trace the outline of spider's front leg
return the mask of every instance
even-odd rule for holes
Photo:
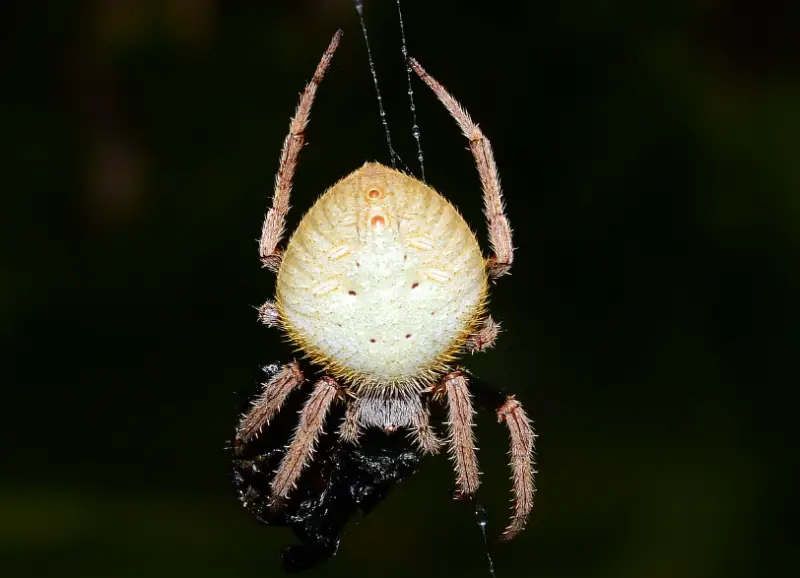
[[[304,467],[313,453],[317,441],[322,431],[328,411],[342,388],[334,379],[326,376],[319,379],[300,413],[300,421],[294,433],[288,449],[281,462],[271,483],[272,495],[278,498],[286,498],[295,485]]]
[[[458,101],[414,59],[410,58],[409,63],[412,68],[437,96],[457,123],[470,143],[470,148],[476,163],[483,190],[484,212],[488,222],[490,243],[494,254],[487,260],[487,269],[491,278],[495,279],[508,273],[513,262],[512,232],[509,221],[506,215],[499,174],[490,142]]]
[[[307,85],[298,102],[295,116],[291,121],[289,133],[284,142],[281,154],[279,168],[275,178],[275,186],[272,204],[263,223],[259,249],[262,265],[277,273],[282,257],[278,247],[285,230],[285,221],[289,208],[289,199],[298,157],[305,141],[305,129],[308,123],[311,109],[317,89],[331,61],[341,39],[342,31],[338,30],[335,34],[317,67],[311,80]]]
[[[504,422],[508,428],[510,441],[510,465],[512,472],[514,503],[512,517],[501,538],[507,540],[511,539],[523,530],[533,505],[535,486],[534,452],[536,435],[533,430],[532,423],[519,402],[513,395],[508,395],[501,390],[491,387],[483,381],[473,376],[472,383],[476,401],[483,408],[497,413],[498,422]]]

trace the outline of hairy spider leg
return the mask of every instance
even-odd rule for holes
[[[279,411],[289,394],[296,388],[304,383],[305,378],[297,362],[293,362],[282,366],[263,386],[262,393],[252,403],[251,409],[243,416],[237,429],[237,438],[245,442],[258,435],[261,431]]]
[[[423,404],[422,409],[414,416],[411,427],[410,436],[423,454],[435,454],[439,453],[442,443],[434,431],[430,423],[430,411],[426,400]]]
[[[335,380],[329,377],[322,377],[316,383],[313,390],[301,411],[299,423],[294,433],[288,449],[279,466],[271,483],[272,495],[280,499],[286,498],[295,485],[303,469],[313,453],[317,440],[322,432],[327,414],[332,404],[341,388]]]
[[[260,322],[269,327],[274,327],[279,325],[280,319],[280,315],[277,307],[274,301],[269,300],[258,308],[258,318]]]
[[[536,435],[531,421],[520,404],[513,395],[507,395],[504,391],[490,386],[480,379],[472,376],[471,383],[476,403],[483,409],[495,411],[499,422],[504,422],[508,428],[510,441],[510,462],[513,498],[512,518],[501,536],[502,540],[510,540],[523,530],[533,505],[535,490],[535,465],[534,456]]]
[[[360,399],[352,399],[348,405],[343,419],[338,430],[338,434],[341,440],[348,443],[358,444],[358,439],[362,431],[359,421],[359,415],[361,402]]]
[[[289,207],[290,193],[299,153],[305,143],[305,129],[308,123],[311,109],[317,89],[320,84],[338,46],[343,33],[339,29],[335,34],[317,67],[311,80],[306,86],[297,105],[296,113],[290,124],[290,129],[283,144],[278,171],[275,178],[275,185],[272,204],[263,223],[259,249],[260,256],[263,266],[277,273],[281,260],[281,253],[277,247],[285,232],[285,222]]]
[[[428,85],[453,117],[470,143],[470,148],[476,163],[483,190],[484,212],[488,222],[490,244],[493,254],[488,263],[489,274],[495,279],[508,273],[513,261],[512,231],[506,215],[499,174],[490,142],[462,106],[439,82],[429,75],[415,59],[410,58],[409,63],[418,76]]]
[[[458,370],[450,373],[437,385],[433,386],[433,390],[437,397],[444,395],[447,401],[448,415],[447,425],[449,430],[447,440],[450,457],[454,465],[459,498],[468,498],[474,496],[480,483],[477,457],[476,438],[473,430],[474,426],[473,417],[476,412],[473,408],[472,397],[468,387],[468,381],[463,371]]]
[[[477,330],[468,337],[465,345],[467,350],[471,353],[482,352],[494,346],[498,335],[501,329],[500,323],[493,320],[491,316],[488,316]]]
[[[536,436],[533,430],[532,423],[519,402],[513,396],[509,396],[504,404],[497,410],[498,422],[505,422],[509,431],[510,443],[509,457],[512,474],[514,500],[514,508],[511,521],[504,531],[502,538],[506,540],[512,539],[524,529],[533,504],[535,489],[533,456]]]

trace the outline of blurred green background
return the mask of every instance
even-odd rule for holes
[[[494,144],[519,249],[513,274],[495,285],[491,312],[506,328],[495,350],[466,360],[476,374],[517,393],[538,425],[538,500],[527,533],[494,552],[498,578],[770,576],[795,563],[788,531],[796,521],[790,471],[797,463],[797,448],[789,439],[800,336],[798,252],[800,245],[800,84],[797,4],[714,0],[642,3],[636,0],[465,3],[457,0],[403,0],[410,51],[463,102]],[[0,404],[0,575],[6,577],[279,576],[278,547],[293,540],[290,530],[261,527],[241,509],[232,492],[223,447],[237,418],[236,393],[255,389],[260,366],[292,354],[276,332],[257,325],[254,308],[272,295],[274,278],[258,264],[256,240],[295,100],[336,28],[345,28],[345,38],[318,96],[294,188],[292,226],[326,187],[367,160],[388,161],[360,32],[350,0],[227,2],[206,0],[3,3],[0,12],[1,227],[0,314],[2,397]],[[453,477],[446,457],[424,458],[421,470],[360,524],[351,526],[338,556],[310,576],[487,576],[478,532],[468,510],[449,498]],[[415,84],[428,181],[453,201],[485,240],[478,180],[464,139],[446,112],[421,83]],[[415,155],[394,1],[366,0],[366,14],[397,151],[410,165]],[[509,493],[505,432],[489,415],[478,418],[484,501],[495,534],[506,521]]]

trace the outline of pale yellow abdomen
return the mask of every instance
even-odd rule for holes
[[[485,264],[476,237],[454,207],[429,186],[409,176],[376,163],[368,163],[330,188],[306,214],[288,244],[278,275],[276,299],[283,326],[292,340],[315,361],[326,367],[336,377],[358,388],[425,385],[435,378],[462,345],[465,338],[483,317],[487,286]]]

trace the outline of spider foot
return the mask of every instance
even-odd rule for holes
[[[280,316],[276,304],[272,301],[268,301],[258,308],[258,320],[265,325],[269,327],[273,327],[279,325]]]
[[[280,267],[283,257],[282,253],[276,248],[273,253],[261,256],[262,266],[272,271],[273,272],[277,273]]]
[[[490,257],[487,261],[487,270],[490,278],[494,280],[507,274],[509,274],[511,267],[511,263],[503,262],[498,261],[496,257]]]
[[[494,321],[491,317],[487,317],[479,329],[468,337],[466,344],[467,349],[472,352],[483,352],[493,346],[500,331],[501,327],[499,323]]]

